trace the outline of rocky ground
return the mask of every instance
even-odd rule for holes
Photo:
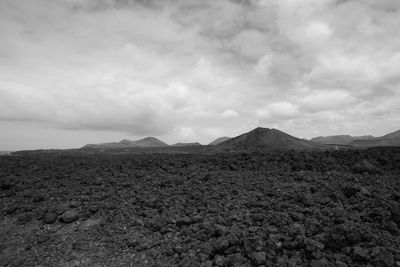
[[[363,151],[302,152],[204,155],[123,155],[36,154],[0,157],[0,266],[313,266],[400,266],[400,148],[376,148]]]

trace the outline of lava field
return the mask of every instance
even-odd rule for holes
[[[116,155],[106,154],[43,153],[0,156],[0,266],[310,266],[314,267],[333,266],[400,266],[400,148],[373,148],[364,150],[299,152],[218,154],[212,155],[172,154]]]

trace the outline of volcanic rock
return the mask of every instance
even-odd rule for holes
[[[183,216],[185,217],[178,218],[176,221],[176,225],[179,227],[185,226],[186,225],[190,225],[192,222],[191,218],[187,216]]]
[[[385,249],[380,247],[376,247],[372,249],[371,256],[373,258],[373,262],[375,266],[380,267],[393,267],[395,264],[395,260],[392,254]]]
[[[0,215],[3,219],[0,231],[2,242],[1,262],[7,266],[56,266],[60,265],[113,266],[211,266],[215,263],[222,266],[339,266],[395,266],[400,260],[398,233],[400,210],[399,196],[400,148],[391,147],[360,150],[316,151],[257,151],[249,153],[193,154],[124,154],[120,150],[108,153],[85,150],[20,153],[16,156],[0,157],[0,181],[12,179],[14,186],[8,190],[0,190]],[[355,174],[352,168],[365,159],[383,172]],[[51,196],[51,201],[31,202],[36,192],[44,192]],[[79,224],[55,224],[57,217],[65,223],[79,220]],[[25,224],[25,216],[32,219]]]
[[[252,253],[251,258],[253,263],[258,266],[259,265],[261,265],[265,263],[266,261],[266,253],[262,251],[263,252],[256,252]]]
[[[43,215],[43,219],[44,223],[48,224],[52,224],[53,223],[57,220],[58,216],[56,213],[48,212]]]
[[[18,221],[23,224],[30,222],[33,218],[33,213],[29,212],[25,212],[27,213],[24,213],[18,216]]]
[[[236,254],[232,254],[228,256],[227,255],[226,262],[229,266],[241,266],[241,265],[246,263],[247,262],[247,258],[246,258],[242,255],[239,253],[234,253]]]
[[[310,264],[311,267],[328,267],[332,266],[328,261],[326,258],[321,258],[323,259],[316,260],[312,260]]]
[[[100,208],[96,205],[92,205],[89,207],[89,211],[92,213],[96,213],[99,209]]]
[[[357,187],[351,186],[345,186],[343,189],[343,193],[346,198],[350,198],[351,197],[357,193],[361,191],[361,189]]]
[[[16,206],[12,206],[10,207],[9,207],[4,210],[7,212],[5,213],[10,215],[13,214],[17,211],[17,207]]]
[[[358,246],[354,246],[353,249],[352,258],[356,261],[367,261],[369,259],[368,254],[368,250],[362,248]]]
[[[76,209],[72,209],[65,212],[60,216],[59,220],[64,223],[71,223],[75,221],[79,218],[79,214],[77,210]]]
[[[43,201],[48,198],[48,195],[44,193],[40,192],[35,194],[34,194],[33,198],[33,202],[39,202]]]

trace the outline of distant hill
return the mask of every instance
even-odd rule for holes
[[[347,145],[354,141],[355,140],[360,140],[373,139],[374,137],[370,135],[364,136],[359,136],[341,135],[334,135],[330,136],[321,136],[313,138],[310,140],[312,141],[320,144]]]
[[[169,145],[154,137],[148,137],[134,141],[125,139],[118,142],[114,142],[97,144],[89,144],[81,148],[88,149],[92,148],[96,149],[109,150],[119,149],[121,152],[128,153],[138,152],[139,153],[147,152],[162,153],[208,153],[231,152],[273,151],[304,150],[342,148],[361,148],[379,146],[400,146],[400,130],[380,137],[374,137],[370,135],[364,136],[336,135],[315,137],[310,140],[302,139],[295,137],[276,129],[262,128],[260,127],[248,132],[233,138],[225,137],[221,137],[211,142],[208,146],[204,146],[197,142],[189,143],[177,143],[173,145]]]
[[[349,144],[358,147],[364,147],[385,146],[400,146],[400,130],[397,131],[393,132],[380,137],[375,137],[370,139],[360,140],[362,139],[355,140]]]
[[[240,152],[263,151],[276,151],[299,150],[324,149],[326,147],[322,145],[306,140],[295,137],[283,132],[276,129],[262,128],[259,127],[249,132],[230,139],[217,145],[214,151],[217,152]]]
[[[194,142],[192,143],[177,143],[172,146],[200,146],[202,145],[198,142]]]
[[[385,135],[380,138],[382,138],[386,139],[387,138],[391,139],[400,137],[400,130],[393,132]]]
[[[124,139],[119,142],[104,143],[98,144],[89,144],[84,146],[83,148],[122,148],[143,147],[162,147],[167,146],[169,145],[160,140],[154,137],[147,137],[142,139],[134,141]]]
[[[380,137],[375,137],[370,135],[362,136],[339,135],[327,136],[323,136],[312,138],[311,141],[321,144],[330,145],[346,145],[352,147],[363,147],[386,146],[400,146],[400,130],[393,132]]]
[[[221,143],[230,139],[232,138],[229,137],[222,137],[215,139],[215,140],[208,144],[209,145],[217,145]]]

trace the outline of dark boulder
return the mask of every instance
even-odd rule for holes
[[[79,218],[79,214],[77,210],[73,209],[65,212],[59,217],[60,222],[67,223],[71,223],[75,221]]]
[[[43,215],[43,219],[44,223],[48,224],[52,224],[53,223],[57,220],[58,216],[56,213],[50,212],[48,212]]]
[[[343,189],[343,193],[346,198],[350,198],[357,193],[361,191],[361,189],[357,187],[353,186],[345,186]]]

